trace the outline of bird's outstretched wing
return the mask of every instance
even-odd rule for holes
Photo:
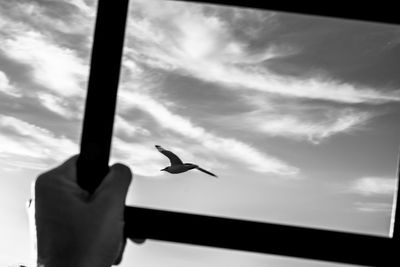
[[[206,170],[199,167],[197,167],[195,168],[205,173],[215,177],[219,177],[218,176]]]
[[[170,151],[166,150],[160,146],[159,145],[155,145],[158,151],[165,155],[165,156],[169,158],[171,165],[182,165],[183,163],[181,159],[173,153]]]

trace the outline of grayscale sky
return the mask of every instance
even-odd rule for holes
[[[135,175],[127,201],[129,205],[261,221],[389,236],[400,132],[398,123],[400,95],[400,26],[243,9],[153,0],[132,0],[127,26],[111,162],[120,161],[130,166]],[[24,202],[29,198],[30,184],[38,174],[78,152],[79,141],[95,14],[95,0],[29,1],[0,1],[0,209],[3,215],[0,233],[0,266],[29,261],[29,237]],[[141,246],[128,244],[122,266],[237,266],[340,266],[264,255],[150,241]],[[192,162],[219,175],[217,179],[195,170],[176,175],[159,171],[170,163],[153,146],[157,144],[173,151],[185,162]]]

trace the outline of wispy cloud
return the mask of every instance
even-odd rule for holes
[[[0,148],[0,159],[3,164],[12,165],[18,168],[48,168],[50,164],[61,161],[70,156],[78,152],[78,147],[76,143],[64,136],[57,136],[47,129],[41,128],[32,124],[11,116],[0,115],[0,143],[2,144]]]
[[[293,176],[300,171],[296,168],[283,161],[268,155],[259,151],[255,148],[240,141],[230,138],[224,138],[211,133],[205,129],[192,123],[188,118],[175,114],[166,108],[165,106],[146,95],[130,92],[124,90],[120,93],[121,97],[120,101],[123,106],[130,108],[136,108],[144,111],[150,115],[158,123],[163,127],[180,135],[193,140],[197,143],[201,143],[207,150],[223,158],[234,160],[246,165],[250,169],[257,172]]]
[[[267,98],[274,104],[272,109],[258,114],[243,114],[244,119],[241,125],[245,125],[249,131],[258,131],[270,136],[279,136],[301,141],[305,140],[317,144],[334,135],[344,133],[350,133],[360,129],[376,115],[373,111],[364,112],[356,105],[361,103],[376,105],[400,100],[400,90],[383,90],[359,84],[354,84],[333,78],[327,70],[309,69],[305,77],[292,77],[280,75],[271,71],[266,63],[273,59],[302,54],[302,48],[289,43],[277,42],[272,38],[268,39],[268,29],[279,27],[279,17],[272,12],[266,14],[274,20],[266,20],[263,12],[251,10],[252,14],[233,12],[234,16],[222,15],[228,8],[172,2],[135,0],[135,8],[131,11],[127,35],[129,49],[125,50],[127,56],[130,60],[154,69],[161,69],[169,73],[192,77],[200,81],[215,83],[214,90],[229,90],[239,92],[248,91],[256,98]],[[305,107],[314,100],[329,102],[329,104],[309,112],[298,113],[287,111],[275,103],[279,99],[297,102],[293,105]],[[256,27],[257,31],[264,30],[264,47],[253,37],[244,38],[236,32],[244,25],[242,17],[246,17],[247,23],[264,26]],[[231,124],[238,124],[235,118]],[[322,114],[317,118],[312,114]],[[230,118],[221,120],[227,122]],[[258,47],[254,48],[256,42]]]
[[[142,143],[126,142],[119,138],[114,138],[113,143],[113,148],[111,158],[111,162],[122,162],[131,166],[134,173],[139,175],[146,176],[158,176],[162,174],[160,170],[164,163],[165,164],[163,157],[160,157],[160,154],[154,148],[154,144],[147,143],[141,142]]]
[[[224,89],[247,90],[254,90],[283,97],[325,100],[344,103],[364,103],[377,104],[394,101],[400,101],[400,90],[388,92],[383,92],[371,87],[352,84],[328,77],[322,77],[318,74],[314,76],[299,78],[290,78],[274,74],[261,64],[254,64],[253,58],[259,58],[263,61],[296,53],[297,49],[286,45],[274,44],[272,40],[265,48],[266,56],[253,55],[248,43],[236,39],[231,26],[224,22],[223,18],[215,15],[206,14],[199,5],[177,4],[173,2],[136,1],[134,11],[138,10],[137,16],[132,15],[131,30],[131,38],[136,37],[138,41],[135,46],[137,49],[133,55],[137,61],[146,63],[155,68],[163,68],[169,70],[175,70],[199,79],[224,85]],[[161,8],[152,8],[155,4],[164,6]],[[139,13],[143,9],[143,14]]]
[[[307,141],[314,144],[318,144],[335,135],[342,134],[353,134],[371,130],[367,123],[379,116],[377,112],[372,111],[365,108],[343,107],[343,105],[323,105],[309,101],[305,104],[294,100],[288,101],[280,101],[270,97],[266,97],[259,93],[251,94],[239,95],[240,103],[245,103],[246,107],[242,113],[233,115],[214,115],[211,120],[228,129],[239,131],[255,132],[264,134],[268,137],[282,137],[298,141]]]
[[[12,37],[6,38],[0,40],[0,49],[3,54],[12,59],[25,64],[31,68],[34,81],[44,87],[53,91],[62,96],[68,96],[82,94],[88,73],[88,65],[84,63],[82,59],[78,57],[75,51],[61,46],[55,43],[41,33],[32,31],[20,32]]]
[[[88,17],[95,17],[96,13],[96,9],[95,6],[97,1],[91,0],[71,0],[68,2],[76,6],[79,10],[81,12]]]
[[[38,92],[37,95],[39,100],[42,105],[51,111],[65,118],[77,118],[82,116],[81,113],[83,112],[83,108],[79,108],[77,109],[74,107],[69,106],[69,101],[64,98],[57,96],[56,95],[44,92]]]
[[[118,136],[125,136],[130,138],[139,135],[145,136],[149,136],[150,135],[150,131],[149,130],[142,127],[134,124],[135,123],[130,122],[126,119],[125,119],[120,115],[117,114],[115,120],[114,126],[115,130],[115,134]]]
[[[15,87],[10,83],[10,81],[7,76],[3,71],[0,71],[0,92],[1,92],[10,96],[16,97],[20,97],[21,96],[21,92]]]
[[[363,177],[354,181],[350,186],[350,191],[356,193],[361,194],[367,196],[382,195],[386,195],[390,196],[393,195],[396,187],[397,179],[392,178],[380,177]]]
[[[356,205],[355,206],[358,211],[372,213],[379,212],[383,212],[389,214],[391,213],[392,209],[393,208],[391,203],[375,202],[358,202],[354,204]]]
[[[291,115],[282,115],[278,114],[272,115],[268,115],[261,117],[251,117],[248,119],[254,123],[252,128],[271,136],[281,136],[299,140],[305,139],[315,144],[319,144],[323,140],[339,133],[350,133],[358,129],[370,119],[372,115],[366,112],[356,112],[349,109],[333,113],[331,112],[319,120],[313,120],[306,116],[299,116],[295,114]]]
[[[52,2],[36,0],[26,1],[17,0],[10,3],[5,2],[1,4],[0,12],[5,10],[3,16],[13,20],[19,24],[17,27],[25,26],[38,31],[47,32],[57,32],[67,34],[82,34],[87,33],[91,30],[96,12],[95,7],[95,2],[93,1],[73,0]],[[9,30],[13,29],[16,25],[13,27],[9,27]]]
[[[91,43],[84,38],[91,36],[94,25],[95,5],[94,1],[73,0],[50,3],[44,3],[40,1],[15,1],[15,3],[1,2],[0,7],[0,55],[17,66],[25,66],[25,68],[20,67],[20,73],[16,75],[5,66],[4,73],[0,73],[2,85],[2,92],[15,96],[35,98],[48,110],[69,119],[81,117],[82,108],[78,108],[83,102],[89,70],[89,54]],[[14,78],[20,76],[25,78],[14,83]],[[10,73],[10,80],[3,74]]]

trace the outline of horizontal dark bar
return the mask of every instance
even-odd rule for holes
[[[389,238],[315,229],[233,219],[165,211],[127,206],[125,215],[126,235],[132,239],[151,239],[222,248],[287,256],[371,266],[393,266],[394,241]]]
[[[238,1],[216,0],[206,0],[202,1],[196,0],[178,0],[182,2],[194,2],[216,4],[230,5],[243,7],[263,9],[286,12],[297,13],[321,16],[334,17],[349,19],[387,23],[396,24],[400,24],[400,18],[396,2],[383,1],[377,2],[372,1],[355,4],[350,4],[349,2],[327,1],[321,1],[303,2],[295,4],[293,1],[272,1],[242,0]]]

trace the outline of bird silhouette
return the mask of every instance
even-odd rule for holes
[[[170,161],[171,165],[161,170],[162,171],[166,171],[170,173],[175,174],[185,172],[192,169],[196,169],[205,173],[212,176],[216,177],[218,176],[206,170],[199,167],[198,165],[190,163],[183,163],[181,159],[171,151],[165,149],[158,145],[155,145],[158,151],[165,155]]]

